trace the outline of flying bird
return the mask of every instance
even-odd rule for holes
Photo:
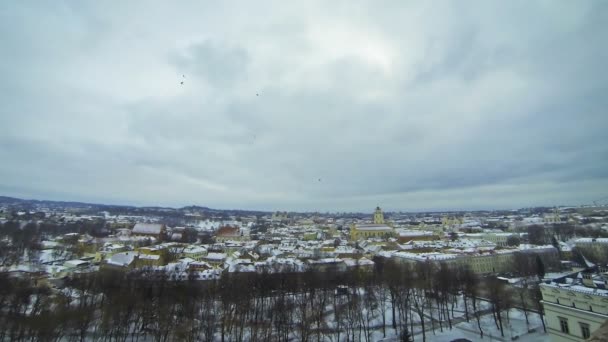
[[[256,96],[259,96],[258,92],[257,94],[256,92]]]
[[[182,81],[179,83],[182,85],[185,83]]]
[[[318,181],[321,182],[321,178],[319,178]]]

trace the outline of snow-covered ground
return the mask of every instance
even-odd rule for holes
[[[438,322],[435,323],[435,331],[433,331],[429,316],[430,312],[426,309],[425,314],[426,341],[448,342],[462,337],[471,341],[496,340],[510,341],[517,336],[518,341],[550,341],[548,335],[543,332],[542,323],[538,314],[529,312],[527,325],[523,311],[518,309],[510,309],[508,317],[506,311],[502,313],[504,337],[502,337],[491,313],[481,315],[480,324],[484,333],[484,339],[481,338],[476,320],[471,311],[469,313],[469,322],[464,321],[464,304],[461,296],[454,310],[455,316],[452,320],[454,324],[450,331],[447,321],[443,323],[443,331],[442,333]],[[382,327],[382,319],[380,315],[376,316],[370,324],[374,328],[369,341],[398,341],[395,330],[391,328],[392,311],[387,304],[386,319],[386,337],[383,337]],[[414,323],[414,328],[412,334],[415,341],[422,341],[422,329],[419,316],[414,311],[411,319]],[[478,310],[487,310],[491,307],[490,303],[481,301],[478,305]],[[437,320],[438,314],[435,309],[432,316]],[[333,314],[327,317],[328,322],[333,320]],[[335,328],[335,324],[328,325]]]
[[[486,336],[482,339],[479,334],[473,333],[456,328],[450,331],[446,331],[433,335],[427,336],[427,341],[434,342],[449,342],[458,339],[467,339],[471,341],[510,341],[510,337],[506,335],[504,339],[500,338],[500,334],[490,336]],[[516,341],[525,342],[550,342],[551,340],[548,334],[542,333],[542,328],[540,332],[535,332],[521,337]],[[415,336],[414,341],[422,341],[422,335]],[[387,342],[394,340],[386,339]]]
[[[481,316],[480,323],[484,333],[484,339],[481,338],[477,322],[469,308],[469,323],[464,319],[464,303],[460,297],[454,310],[453,327],[450,331],[447,321],[443,323],[443,333],[441,329],[439,323],[435,322],[434,333],[430,320],[430,312],[427,307],[425,311],[425,318],[426,340],[431,341],[447,342],[455,339],[462,338],[472,341],[496,340],[509,341],[516,337],[518,341],[550,341],[548,335],[543,332],[542,323],[538,314],[534,313],[528,313],[528,325],[522,310],[516,309],[511,309],[507,317],[507,312],[502,313],[504,336],[503,339],[490,311],[490,303],[482,301],[478,302],[478,310],[482,310],[487,313]],[[382,312],[376,311],[370,323],[372,330],[369,341],[398,341],[397,332],[391,327],[392,317],[392,311],[389,303],[386,304],[385,335],[382,331]],[[412,315],[409,319],[413,324],[413,331],[409,333],[413,335],[414,341],[422,341],[422,328],[420,322],[420,317],[412,310]],[[335,329],[339,327],[332,312],[326,316],[326,323],[327,327]],[[439,318],[435,308],[433,315],[434,319]],[[346,340],[344,332],[339,340]],[[332,308],[329,305],[326,309],[331,312]],[[366,309],[361,312],[365,315]],[[332,339],[324,339],[328,342]]]
[[[484,339],[480,337],[479,331],[476,320],[473,319],[469,322],[464,322],[456,324],[452,330],[448,330],[444,329],[444,333],[437,330],[435,334],[431,331],[427,331],[427,341],[447,342],[460,338],[465,338],[472,341],[493,340],[498,340],[509,341],[517,337],[517,341],[550,341],[549,335],[544,333],[543,334],[542,323],[538,314],[534,313],[529,313],[529,326],[526,322],[523,311],[516,309],[509,310],[509,320],[507,320],[507,312],[502,312],[503,322],[504,337],[501,337],[500,331],[497,327],[491,314],[487,314],[481,317],[481,326],[484,332]],[[415,340],[421,340],[423,334],[419,333],[415,336]]]

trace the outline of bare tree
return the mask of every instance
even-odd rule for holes
[[[489,299],[492,306],[492,311],[495,322],[497,327],[500,331],[503,338],[504,336],[504,331],[502,317],[501,313],[504,309],[508,309],[510,303],[510,299],[511,295],[506,288],[504,282],[495,278],[490,278],[486,280],[489,294]]]

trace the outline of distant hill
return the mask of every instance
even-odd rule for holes
[[[46,200],[24,199],[4,196],[0,196],[0,204],[38,204],[51,206],[80,207],[105,206],[104,205],[87,203],[80,202],[66,201],[54,201]]]
[[[0,196],[0,204],[9,205],[16,208],[27,209],[37,206],[43,206],[51,208],[67,208],[86,211],[96,212],[100,211],[119,212],[126,212],[142,214],[145,213],[177,213],[192,212],[218,214],[235,215],[250,215],[263,214],[268,213],[263,211],[244,210],[236,209],[213,209],[208,207],[195,205],[186,206],[181,208],[164,207],[158,206],[145,206],[139,207],[135,206],[107,204],[100,204],[71,201],[57,201],[29,199],[23,199],[5,196]]]
[[[193,205],[189,206],[186,206],[180,209],[183,209],[181,210],[198,211],[206,211],[211,210],[210,208],[201,206]]]

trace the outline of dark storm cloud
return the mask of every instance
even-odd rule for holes
[[[498,207],[587,203],[602,196],[608,186],[607,92],[607,5],[600,0],[581,3],[511,2],[480,2],[461,4],[442,2],[327,3],[307,2],[286,6],[279,1],[234,5],[224,4],[181,3],[182,7],[146,2],[115,4],[65,1],[55,5],[17,3],[0,5],[0,57],[0,160],[0,191],[7,195],[126,203],[177,205],[195,203],[219,207],[316,210],[366,210],[376,205],[402,210]]]

